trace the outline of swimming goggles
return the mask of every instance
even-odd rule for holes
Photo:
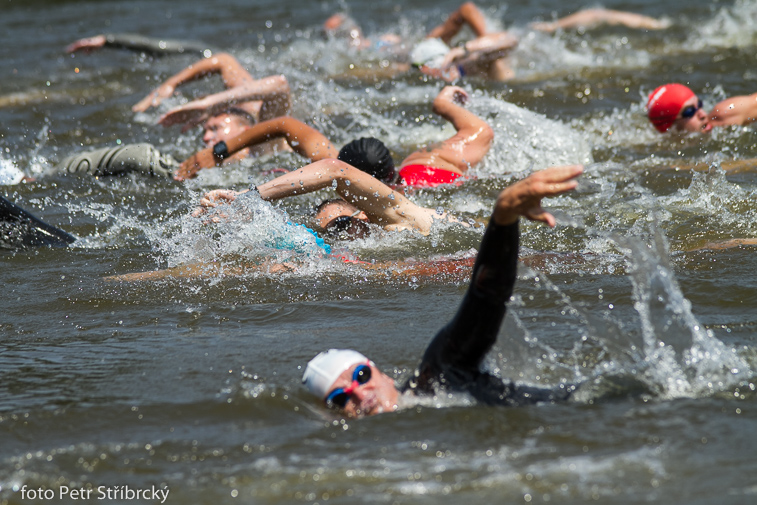
[[[365,384],[371,380],[371,370],[369,365],[364,364],[356,367],[352,376],[352,384],[346,388],[337,388],[331,391],[326,398],[327,405],[340,408],[344,408],[349,400],[353,392],[360,386]]]
[[[703,102],[699,98],[697,106],[691,105],[686,107],[680,112],[681,118],[688,119],[694,116],[698,110],[703,107]]]

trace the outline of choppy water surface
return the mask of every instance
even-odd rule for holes
[[[522,39],[513,57],[518,77],[507,85],[469,81],[470,107],[497,130],[493,150],[461,187],[413,191],[413,200],[473,219],[485,218],[498,191],[514,179],[551,164],[584,163],[588,169],[577,192],[548,202],[561,221],[557,229],[523,224],[524,262],[500,340],[486,366],[500,374],[531,384],[583,383],[573,403],[510,410],[473,405],[465,398],[441,398],[395,414],[345,421],[322,409],[300,386],[301,367],[318,351],[331,347],[357,347],[399,380],[412,369],[429,339],[456,308],[467,282],[459,271],[425,277],[365,269],[332,261],[285,221],[305,222],[318,194],[272,206],[250,196],[229,210],[241,218],[209,227],[188,216],[204,190],[266,181],[265,169],[302,166],[304,162],[290,154],[209,172],[185,185],[133,177],[112,180],[63,177],[50,169],[62,156],[85,149],[146,140],[182,159],[201,147],[196,133],[158,127],[154,121],[171,106],[220,87],[220,80],[200,81],[154,111],[135,115],[129,108],[157,84],[194,60],[190,55],[155,59],[115,49],[68,57],[62,48],[74,39],[103,32],[136,32],[151,36],[202,40],[234,53],[256,76],[285,73],[295,96],[293,115],[321,129],[339,145],[361,135],[381,136],[399,159],[419,146],[445,138],[453,129],[431,113],[429,102],[442,85],[408,73],[393,80],[358,79],[349,67],[383,66],[381,55],[355,53],[318,37],[318,26],[332,12],[347,7],[371,36],[394,31],[416,41],[458,3],[413,1],[401,7],[373,2],[15,2],[0,6],[0,23],[7,42],[0,47],[0,162],[38,178],[36,183],[3,187],[4,195],[80,238],[70,249],[1,250],[0,360],[0,503],[74,502],[71,496],[59,497],[61,487],[91,489],[90,502],[133,503],[126,489],[169,489],[165,503],[605,503],[744,504],[757,499],[755,382],[757,307],[754,246],[717,249],[707,243],[756,236],[755,172],[724,173],[720,162],[757,157],[755,127],[723,129],[706,138],[658,136],[644,118],[645,95],[664,81],[686,81],[710,106],[723,97],[756,92],[757,3],[745,1],[607,1],[603,5],[671,19],[670,29],[653,33],[616,28],[548,35],[529,31],[528,22],[569,13],[561,1],[479,2],[493,25],[513,29]],[[474,257],[482,229],[448,225],[427,236],[381,233],[359,243],[331,245],[367,261]],[[106,277],[197,262],[213,263],[201,278],[132,283],[102,280]],[[277,274],[248,268],[268,258],[298,264],[296,272]],[[676,163],[702,163],[710,169],[696,173],[669,169]],[[53,501],[21,495],[23,488],[55,492]],[[276,249],[281,242],[302,243],[294,249]]]

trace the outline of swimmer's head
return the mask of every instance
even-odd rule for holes
[[[241,134],[256,123],[255,117],[247,111],[239,107],[232,107],[210,117],[203,125],[203,141],[206,146],[210,147],[221,141],[229,140]]]
[[[350,216],[340,216],[328,222],[322,233],[327,237],[339,240],[354,240],[366,238],[370,233],[370,228],[367,222],[356,217]]]
[[[348,15],[343,13],[337,13],[328,18],[323,25],[323,32],[326,37],[331,37],[348,40],[351,45],[360,45],[363,37],[362,31],[356,21]]]
[[[389,150],[384,143],[375,138],[361,138],[352,141],[344,146],[340,151],[338,155],[338,159],[355,167],[386,183],[392,182],[395,177],[395,167]]]
[[[320,353],[309,362],[302,377],[302,381],[309,391],[324,401],[329,407],[341,409],[347,415],[357,417],[396,410],[399,396],[393,380],[376,368],[374,363],[355,350],[332,349]]]
[[[341,240],[352,240],[364,238],[370,234],[370,228],[368,225],[368,219],[364,212],[346,201],[339,199],[325,201],[316,208],[315,215],[315,222],[322,235]]]
[[[428,38],[416,45],[411,52],[410,58],[413,65],[419,67],[427,67],[436,69],[441,68],[444,58],[449,51],[449,47],[444,42],[437,38]]]
[[[707,114],[702,108],[702,103],[691,89],[681,84],[675,83],[669,83],[655,89],[649,96],[647,104],[647,116],[657,130],[662,133],[667,131],[671,128],[684,131],[709,131],[711,127]]]

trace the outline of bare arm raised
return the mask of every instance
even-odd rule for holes
[[[412,164],[423,164],[448,169],[454,168],[458,173],[464,173],[469,167],[478,164],[489,150],[494,137],[494,132],[487,122],[462,106],[468,99],[468,95],[462,88],[455,86],[447,86],[440,91],[435,99],[432,107],[433,111],[451,122],[457,131],[453,137],[428,150],[418,151],[410,155],[402,161],[401,166]]]
[[[258,101],[262,102],[257,113],[258,119],[268,119],[286,114],[291,104],[290,88],[287,79],[282,75],[277,75],[250,81],[222,92],[216,93],[175,108],[166,113],[159,119],[159,123],[165,127],[184,123],[183,132],[201,123],[210,117],[236,104]]]
[[[453,86],[447,86],[438,94],[433,103],[433,111],[451,122],[457,131],[456,135],[443,142],[442,148],[445,152],[445,159],[453,162],[460,167],[466,167],[478,164],[489,150],[494,137],[494,131],[487,122],[462,106],[468,99],[467,93],[461,88]]]
[[[455,11],[451,14],[444,23],[436,27],[429,32],[427,37],[432,38],[439,38],[448,44],[460,31],[465,24],[469,25],[477,37],[487,34],[485,17],[473,2],[465,2]]]
[[[300,121],[288,116],[281,116],[252,126],[240,135],[226,142],[229,156],[244,148],[253,146],[277,138],[284,138],[293,150],[299,154],[313,161],[337,157],[338,149],[320,132]],[[207,148],[197,153],[181,164],[180,168],[174,174],[175,180],[184,180],[195,176],[199,170],[220,165],[221,161],[214,156],[212,148]]]
[[[534,173],[528,177],[508,187],[500,193],[495,204],[492,218],[497,225],[507,225],[515,223],[521,215],[531,220],[544,222],[553,228],[556,223],[554,216],[541,207],[541,202],[543,198],[558,196],[575,188],[577,184],[575,178],[583,173],[583,166],[579,165],[553,167]]]
[[[158,105],[162,99],[172,96],[177,88],[183,84],[196,80],[207,75],[220,74],[227,88],[233,88],[255,81],[254,77],[242,67],[238,60],[228,53],[220,53],[210,58],[200,60],[169,78],[162,84],[138,103],[133,106],[133,111],[141,112]]]
[[[413,203],[402,194],[393,190],[385,184],[364,172],[336,159],[326,159],[311,164],[256,187],[264,200],[275,200],[333,187],[347,201],[365,213],[371,222],[390,230],[413,229],[427,235],[435,218],[442,218],[434,210],[421,207]],[[221,203],[233,201],[240,193],[226,190],[217,190],[209,192],[201,201],[201,207],[193,215],[198,216]]]

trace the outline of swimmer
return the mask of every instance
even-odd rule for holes
[[[416,45],[409,55],[411,63],[423,73],[450,82],[466,76],[475,76],[497,81],[505,81],[513,78],[515,73],[508,63],[509,53],[518,45],[518,38],[508,31],[490,31],[487,27],[485,17],[473,2],[465,2],[441,24],[429,32],[424,40]],[[583,10],[551,22],[538,22],[531,25],[533,29],[550,33],[559,30],[594,28],[603,25],[620,25],[635,29],[658,30],[671,26],[669,21],[624,11],[596,8]],[[324,23],[323,29],[330,36],[348,40],[350,45],[359,49],[374,48],[378,51],[400,57],[404,55],[402,40],[396,35],[384,36],[374,44],[364,36],[354,19],[340,12],[332,16]],[[450,43],[466,24],[473,31],[474,38],[456,47],[449,47]],[[407,71],[410,67],[395,63],[391,69],[383,69],[377,73],[395,75],[400,72]]]
[[[243,147],[247,147],[272,138],[284,138],[295,151],[314,162],[330,158],[337,158],[361,169],[388,184],[396,181],[403,185],[432,187],[441,184],[452,183],[466,173],[469,168],[478,164],[489,151],[494,134],[493,130],[485,121],[463,107],[469,97],[461,87],[445,86],[433,101],[432,109],[435,113],[450,121],[457,131],[454,136],[438,144],[412,153],[401,162],[396,176],[393,162],[387,148],[377,139],[353,141],[340,151],[321,133],[299,121],[289,117],[282,117],[256,125],[238,137],[225,141],[221,151],[232,153]],[[215,148],[206,148],[188,159],[174,175],[180,180],[195,176],[200,169],[216,166],[222,161],[214,152]]]
[[[708,133],[715,127],[734,125],[747,125],[757,120],[757,93],[750,95],[731,97],[716,104],[709,113],[703,108],[704,104],[691,89],[684,85],[677,83],[671,83],[660,86],[650,93],[646,107],[649,120],[658,131],[663,133],[669,130],[680,132],[693,132]]]
[[[368,358],[354,350],[330,350],[319,354],[308,363],[302,379],[307,389],[327,405],[350,417],[360,417],[398,410],[408,396],[443,394],[447,392],[467,393],[477,401],[486,404],[510,406],[565,400],[572,392],[572,386],[549,390],[518,386],[481,370],[482,361],[495,343],[516,278],[519,238],[518,223],[520,215],[555,227],[555,218],[541,207],[542,198],[557,196],[576,188],[576,179],[584,170],[580,165],[552,168],[537,172],[502,191],[497,198],[490,223],[484,235],[472,275],[470,286],[455,317],[430,342],[417,369],[407,381],[399,387]]]
[[[718,240],[704,243],[703,245],[687,249],[687,252],[691,252],[705,250],[723,250],[746,246],[757,246],[757,238],[734,238],[730,239]]]
[[[318,231],[327,230],[339,220],[343,222],[347,219],[373,223],[389,231],[413,230],[425,235],[429,234],[433,223],[438,220],[449,220],[453,218],[435,210],[418,206],[402,194],[370,175],[342,161],[335,159],[325,159],[308,165],[300,169],[283,175],[252,189],[258,192],[263,200],[272,201],[325,189],[334,188],[343,199],[321,209],[315,217],[315,223]],[[201,199],[200,206],[193,214],[197,218],[219,205],[233,202],[239,195],[251,191],[215,190],[208,193]]]
[[[148,37],[136,34],[126,33],[107,33],[79,39],[68,45],[65,49],[67,53],[83,52],[88,53],[103,48],[118,48],[136,51],[154,56],[159,56],[173,54],[198,54],[205,57],[210,57],[215,51],[209,46],[201,42],[186,41],[170,39]]]
[[[508,32],[492,32],[487,29],[486,20],[483,14],[473,2],[465,2],[447,18],[445,22],[431,30],[423,41],[414,48],[410,55],[412,64],[425,74],[451,82],[465,76],[477,76],[496,81],[507,81],[515,76],[506,59],[509,52],[517,46],[518,38]],[[450,42],[466,25],[470,27],[475,37],[458,47],[449,47]]]
[[[166,126],[185,122],[184,131],[202,122],[202,139],[206,146],[211,147],[240,135],[257,123],[261,118],[266,119],[287,113],[291,101],[288,80],[282,75],[256,79],[245,70],[233,56],[223,53],[200,61],[173,76],[133,107],[136,112],[158,105],[164,98],[171,96],[180,85],[197,79],[205,75],[220,74],[229,89],[191,102],[171,110],[160,118],[159,123]],[[60,162],[56,170],[67,173],[87,173],[97,176],[116,175],[134,171],[152,175],[172,177],[174,171],[179,170],[179,162],[168,156],[162,154],[151,144],[128,144],[111,148],[104,148],[86,153],[70,156]],[[242,148],[222,158],[225,163],[288,148],[283,143],[277,142]]]
[[[434,278],[452,282],[463,282],[470,274],[475,258],[447,259],[440,259],[429,261],[408,260],[404,261],[359,261],[343,255],[329,255],[335,260],[360,270],[362,275],[369,275],[373,273],[379,278],[384,279],[388,276],[399,281],[415,281],[419,278]],[[281,263],[271,260],[244,262],[234,264],[211,262],[192,263],[154,271],[138,272],[103,277],[105,282],[134,282],[209,278],[247,275],[252,271],[264,272],[270,274],[290,273],[296,271],[299,265],[291,261]]]
[[[492,32],[487,30],[484,16],[472,2],[466,2],[443,23],[429,33],[426,40],[418,45],[411,54],[413,64],[420,67],[422,72],[449,81],[453,81],[463,76],[474,75],[496,81],[505,81],[513,78],[515,73],[507,62],[507,55],[518,45],[518,39],[508,31]],[[535,23],[530,26],[539,31],[550,32],[575,28],[582,29],[592,28],[603,25],[622,25],[630,28],[659,30],[670,26],[669,22],[629,12],[598,8],[582,10],[550,23]],[[474,31],[475,38],[458,47],[451,48],[446,47],[466,23]]]
[[[59,162],[53,171],[60,173],[81,175],[88,174],[96,177],[124,175],[128,173],[136,173],[163,178],[173,178],[175,172],[180,169],[180,162],[170,155],[161,152],[150,143],[139,143],[107,147],[68,156]],[[238,107],[230,107],[210,117],[204,122],[202,140],[209,147],[239,135],[256,124],[256,120],[245,110]],[[248,157],[265,154],[278,147],[264,144],[255,148],[244,148],[231,155],[219,160],[219,164],[228,163]]]
[[[226,91],[210,95],[202,99],[192,101],[184,105],[173,109],[162,116],[158,122],[164,126],[185,123],[184,131],[207,120],[212,116],[231,106],[235,106],[244,110],[256,121],[260,121],[284,115],[288,112],[291,102],[290,90],[287,79],[283,75],[271,76],[257,80],[229,53],[221,53],[208,58],[199,60],[172,76],[132,107],[134,112],[143,112],[152,107],[158,106],[163,99],[173,96],[180,86],[210,75],[221,75]]]
[[[517,38],[507,32],[491,32],[487,29],[485,17],[474,3],[466,2],[448,16],[445,22],[431,30],[427,35],[425,40],[417,45],[410,55],[411,63],[424,74],[450,82],[454,81],[465,75],[482,77],[502,82],[514,76],[505,59],[507,55],[517,44]],[[354,19],[344,14],[340,13],[332,16],[324,23],[323,28],[327,35],[348,40],[350,45],[359,49],[374,47],[373,43],[366,39]],[[384,36],[375,44],[375,48],[381,52],[387,52],[399,57],[404,51],[402,41],[398,36]],[[460,47],[452,48],[447,45],[467,24],[474,33],[474,38],[465,43]],[[409,66],[400,64],[395,66],[395,73],[408,70]]]

